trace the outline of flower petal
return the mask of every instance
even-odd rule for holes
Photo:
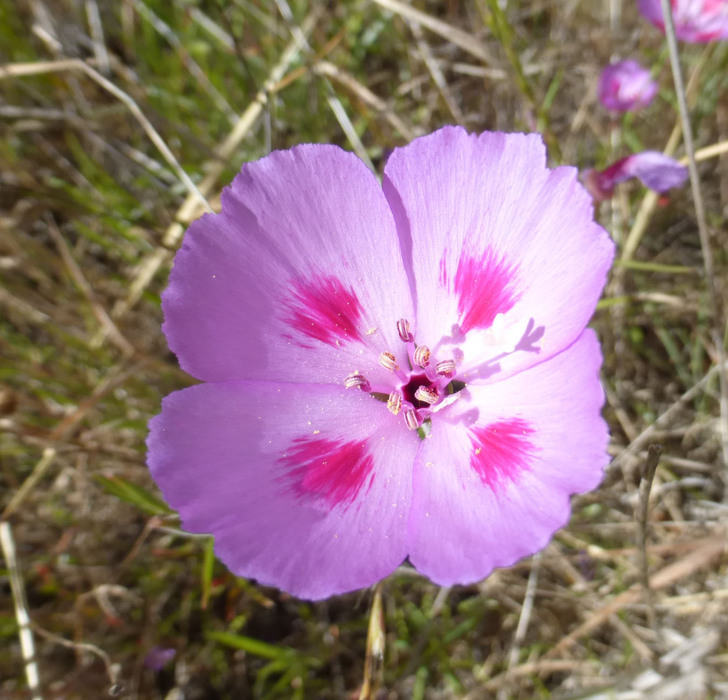
[[[661,5],[661,0],[638,0],[639,11],[646,19],[654,25],[664,30],[664,24]]]
[[[168,289],[163,295],[164,331],[183,368],[200,380],[217,381],[234,379],[340,383],[353,370],[367,371],[370,382],[387,374],[376,362],[377,354],[399,344],[396,328],[398,318],[412,316],[412,306],[392,216],[375,177],[357,157],[331,145],[305,145],[274,153],[257,162],[246,165],[222,195],[222,213],[206,215],[191,225],[175,260]]]
[[[671,0],[675,31],[677,38],[691,43],[704,43],[717,39],[728,39],[728,2],[724,0]],[[645,18],[664,32],[665,24],[660,0],[639,0],[639,9]]]
[[[415,294],[417,342],[428,344],[434,351],[436,342],[455,345],[462,353],[460,376],[470,381],[499,373],[499,379],[540,362],[570,345],[582,331],[593,312],[605,281],[615,248],[607,233],[593,221],[592,201],[571,168],[546,169],[544,145],[538,135],[487,133],[471,136],[459,127],[447,127],[393,152],[386,166],[383,188],[394,213],[411,284]],[[495,339],[493,325],[499,325],[499,337]]]
[[[162,414],[151,421],[148,442],[150,470],[170,505],[179,510],[185,530],[215,535],[218,556],[233,572],[282,589],[303,598],[316,599],[371,585],[393,571],[404,559],[413,460],[420,440],[399,421],[394,421],[384,405],[365,394],[327,386],[236,381],[198,385],[173,393],[164,400]]]
[[[614,180],[620,182],[635,176],[647,187],[659,192],[664,192],[672,188],[682,186],[688,178],[689,174],[688,169],[669,156],[657,151],[644,151],[624,158],[624,171],[623,176]]]
[[[415,462],[409,543],[410,559],[417,569],[441,585],[473,582],[486,577],[494,567],[506,566],[542,548],[569,517],[569,495],[596,487],[608,460],[606,453],[608,437],[606,425],[600,414],[604,394],[597,378],[601,355],[594,332],[588,329],[572,346],[549,360],[501,382],[470,388],[471,401],[463,401],[459,422],[433,424],[432,434],[423,444]]]

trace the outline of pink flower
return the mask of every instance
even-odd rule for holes
[[[612,198],[616,184],[634,178],[639,179],[646,187],[660,192],[664,192],[672,188],[682,186],[688,178],[688,169],[670,157],[655,151],[644,151],[621,159],[602,171],[590,170],[585,174],[585,185],[597,202]]]
[[[598,90],[599,98],[606,109],[622,112],[637,110],[647,106],[652,100],[656,94],[658,89],[657,83],[651,79],[650,72],[634,60],[624,60],[605,67],[600,77]]]
[[[593,221],[592,202],[571,168],[546,169],[544,145],[538,135],[491,133],[470,136],[462,128],[446,127],[393,152],[386,164],[383,187],[357,157],[332,145],[302,145],[246,165],[222,195],[222,213],[204,216],[189,227],[163,297],[164,331],[183,368],[204,383],[170,394],[150,426],[148,462],[152,473],[187,530],[215,535],[218,555],[234,572],[305,598],[317,599],[371,585],[408,559],[419,571],[441,585],[473,582],[542,548],[569,517],[569,495],[596,487],[606,463],[607,428],[600,414],[604,396],[597,377],[602,355],[594,332],[585,329],[603,287],[614,249],[606,232]]]
[[[671,4],[677,38],[692,43],[702,43],[717,39],[728,39],[728,0],[671,0]],[[639,0],[639,10],[650,22],[664,31],[664,21],[660,0]]]

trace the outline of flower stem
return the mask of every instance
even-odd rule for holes
[[[723,325],[720,303],[715,280],[713,259],[697,167],[691,126],[679,56],[671,4],[669,0],[661,0],[666,36],[674,82],[682,125],[683,137],[688,159],[688,166],[702,252],[704,268],[708,287],[712,318],[711,339],[714,344],[720,369],[719,374],[721,429],[721,442],[724,468],[728,468],[728,385],[724,368],[726,360],[722,329]],[[728,477],[724,476],[724,482],[728,481]]]

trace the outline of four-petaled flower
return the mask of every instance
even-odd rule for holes
[[[652,100],[656,94],[658,89],[657,83],[651,78],[649,71],[633,60],[622,60],[604,68],[600,77],[598,91],[599,98],[604,107],[610,110],[621,112],[637,110],[647,106]]]
[[[671,0],[671,5],[677,38],[690,43],[703,43],[718,39],[728,39],[728,0]],[[639,11],[653,24],[664,31],[665,22],[662,11],[661,0],[639,0]]]
[[[441,585],[472,582],[543,547],[569,516],[569,495],[596,487],[606,463],[607,427],[600,414],[604,396],[597,377],[602,356],[594,332],[585,329],[603,287],[613,254],[612,240],[593,220],[592,203],[572,168],[546,169],[544,145],[538,135],[487,133],[476,136],[449,126],[391,153],[382,183],[353,155],[331,145],[302,145],[247,165],[223,193],[221,214],[204,216],[189,227],[163,297],[164,331],[183,368],[204,383],[170,394],[150,427],[148,465],[187,530],[215,534],[218,556],[235,572],[311,600],[367,586],[386,576],[407,558],[419,571]]]

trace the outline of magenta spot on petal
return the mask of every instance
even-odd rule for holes
[[[528,423],[520,419],[501,420],[484,427],[476,427],[472,429],[473,445],[470,462],[471,466],[478,474],[484,484],[494,490],[505,480],[515,481],[521,472],[529,468],[529,457],[534,453],[534,448],[528,437],[534,432]]]
[[[285,321],[302,334],[325,343],[336,346],[344,342],[362,339],[357,327],[362,314],[362,307],[353,291],[344,287],[340,280],[334,277],[318,277],[309,281],[295,281],[291,298],[284,302],[289,313]],[[304,348],[310,346],[300,343]]]
[[[447,249],[445,249],[439,263],[439,282],[442,287],[449,287],[449,280],[448,278],[446,261]]]
[[[491,326],[497,314],[506,312],[513,307],[517,299],[515,291],[515,271],[501,260],[497,259],[489,249],[478,259],[465,255],[460,259],[454,280],[455,291],[458,295],[458,309],[460,316],[461,331],[466,332],[474,327],[487,328]]]
[[[344,442],[308,437],[296,438],[284,457],[279,461],[290,470],[286,479],[291,483],[293,492],[301,498],[322,498],[331,506],[351,503],[368,480],[369,487],[373,473],[373,459],[366,449],[364,441]]]

